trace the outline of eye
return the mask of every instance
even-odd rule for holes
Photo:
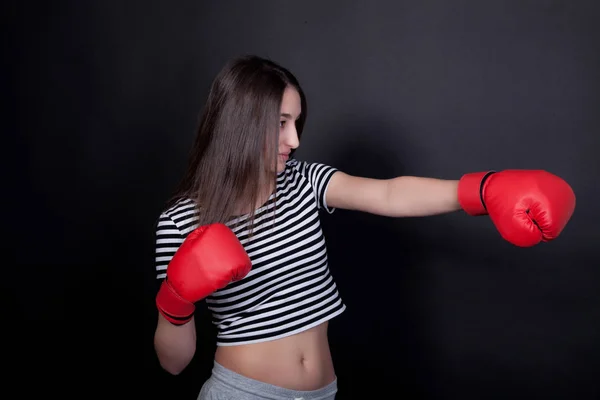
[[[286,122],[285,120],[281,120],[280,123],[280,128],[283,128],[284,127]]]

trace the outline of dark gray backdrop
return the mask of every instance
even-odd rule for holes
[[[270,57],[294,71],[308,95],[309,118],[298,158],[328,163],[351,173],[383,178],[404,174],[456,179],[468,171],[513,168],[544,168],[568,180],[577,194],[577,212],[558,241],[528,249],[517,249],[501,239],[488,218],[472,218],[460,213],[430,218],[393,220],[339,210],[323,220],[330,251],[330,266],[349,310],[331,323],[331,343],[339,380],[339,399],[378,397],[389,389],[395,398],[463,399],[535,397],[588,400],[599,396],[600,321],[598,204],[600,72],[598,6],[592,1],[297,1],[193,1],[164,2],[148,1],[7,2],[4,15],[10,34],[5,56],[8,68],[3,80],[11,98],[5,110],[7,131],[20,152],[7,152],[5,215],[11,225],[5,286],[12,301],[5,311],[8,352],[15,356],[11,371],[28,374],[34,382],[51,374],[50,384],[23,386],[21,390],[74,392],[73,382],[85,384],[82,393],[137,393],[136,398],[195,398],[212,365],[213,333],[206,312],[200,309],[198,356],[183,374],[173,378],[160,370],[152,349],[154,322],[153,224],[181,174],[210,81],[228,58],[249,53]]]

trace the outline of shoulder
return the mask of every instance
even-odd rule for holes
[[[286,168],[284,173],[297,173],[309,178],[314,177],[326,175],[327,177],[337,171],[337,168],[327,164],[319,162],[307,161],[300,160],[293,158],[286,161]]]
[[[195,228],[198,218],[198,213],[195,201],[189,198],[183,198],[178,200],[162,211],[160,214],[157,225],[157,230],[162,230],[166,229],[170,230],[177,229],[181,234],[185,235]]]
[[[332,178],[338,170],[336,168],[324,163],[302,161],[295,159],[290,159],[286,164],[285,174],[287,174],[287,182],[299,182],[302,187],[312,190],[318,208],[327,210],[329,213],[333,212],[333,208],[328,207],[326,195],[329,184]]]
[[[182,217],[182,216],[191,212],[195,212],[196,208],[195,202],[190,198],[182,198],[172,203],[169,207],[162,211],[161,216],[170,217],[168,218],[177,219]]]

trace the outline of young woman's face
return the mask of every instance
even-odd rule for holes
[[[299,146],[299,141],[296,126],[296,121],[299,117],[301,113],[301,101],[300,96],[296,89],[292,87],[288,87],[284,92],[281,105],[280,126],[278,146],[277,169],[277,173],[284,171],[286,162],[289,158],[290,152]]]

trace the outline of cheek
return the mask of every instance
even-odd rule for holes
[[[281,129],[276,139],[277,153],[281,145],[285,140],[285,133],[284,129]]]
[[[289,125],[286,125],[284,128],[280,129],[280,132],[278,138],[278,145],[280,146],[286,142],[287,142],[291,133],[289,132],[293,131],[293,127],[290,129]]]

